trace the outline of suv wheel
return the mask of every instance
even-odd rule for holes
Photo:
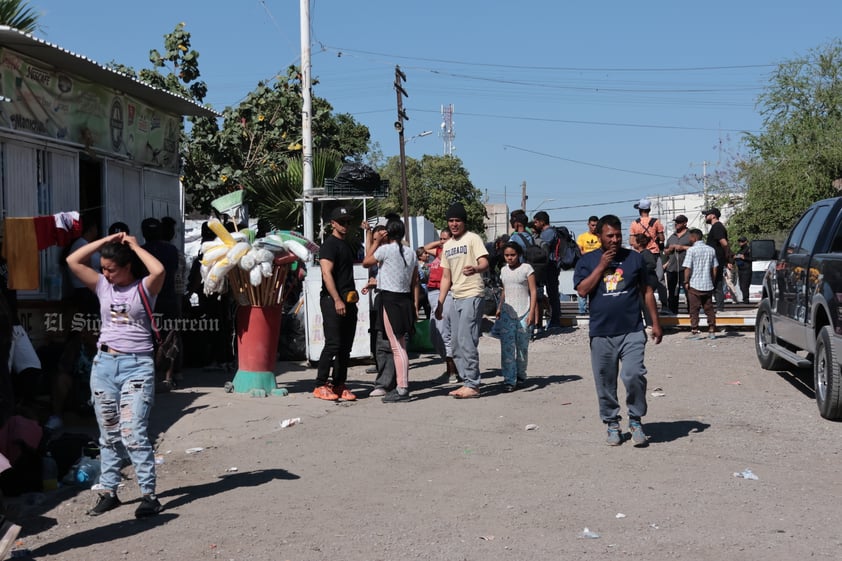
[[[832,339],[833,335],[830,327],[826,326],[821,329],[817,338],[815,358],[813,362],[814,368],[814,385],[816,400],[821,417],[831,420],[842,420],[842,373],[833,348]]]
[[[755,325],[755,343],[756,353],[761,367],[767,370],[786,370],[788,363],[773,352],[768,346],[777,343],[773,330],[771,318],[771,307],[768,299],[764,299],[759,303]]]

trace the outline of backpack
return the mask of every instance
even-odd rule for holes
[[[659,252],[663,252],[664,248],[664,240],[660,239],[656,231],[654,236],[649,229],[653,227],[657,221],[657,218],[650,217],[648,227],[647,225],[643,225],[640,218],[638,218],[634,221],[643,226],[644,232],[645,234],[655,241],[659,248]]]
[[[550,253],[545,243],[541,241],[537,241],[531,236],[521,232],[515,233],[523,240],[525,245],[524,256],[524,261],[532,266],[535,271],[536,279],[542,278],[550,257]]]
[[[556,238],[553,248],[551,252],[550,259],[556,262],[562,270],[568,270],[573,268],[576,264],[581,256],[581,250],[575,240],[574,235],[565,226],[555,227]]]

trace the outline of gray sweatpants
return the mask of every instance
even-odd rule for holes
[[[625,387],[628,413],[630,418],[642,418],[647,412],[646,394],[647,384],[646,376],[647,372],[644,362],[644,350],[646,342],[645,330],[621,335],[606,337],[590,337],[591,362],[598,400],[600,417],[604,423],[621,420],[620,407],[617,394],[618,373]]]
[[[436,320],[434,315],[430,319],[430,338],[435,350],[444,361],[447,358],[452,358],[451,333],[450,315],[453,301],[451,292],[448,292],[443,305],[442,316],[442,320]],[[428,301],[432,311],[434,312],[438,304],[438,300],[440,292],[439,289],[428,289]]]
[[[481,380],[479,366],[478,346],[482,316],[480,310],[483,298],[480,296],[465,298],[453,299],[453,307],[451,313],[451,343],[454,362],[465,386],[475,389],[479,388]]]

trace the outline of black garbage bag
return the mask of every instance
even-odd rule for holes
[[[380,185],[380,176],[372,167],[362,163],[354,162],[346,162],[342,167],[336,177],[336,181],[344,184],[348,184],[356,188],[369,191],[378,189]]]

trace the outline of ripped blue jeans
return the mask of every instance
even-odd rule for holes
[[[121,479],[120,471],[123,459],[129,458],[134,466],[137,480],[143,494],[155,493],[156,479],[153,447],[148,436],[149,417],[154,400],[154,386],[155,382],[154,363],[151,354],[112,354],[99,351],[93,361],[90,382],[96,416],[100,431],[101,476],[100,483],[105,488],[116,492]]]

